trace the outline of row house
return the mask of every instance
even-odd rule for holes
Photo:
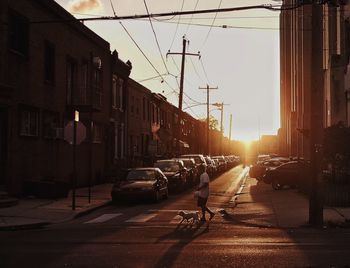
[[[281,128],[279,132],[280,153],[286,155],[300,156],[310,158],[310,139],[309,135],[312,117],[310,108],[315,97],[312,91],[312,81],[314,81],[312,66],[313,62],[312,55],[313,43],[312,39],[316,31],[322,44],[322,54],[319,60],[321,67],[318,79],[323,105],[319,112],[322,119],[324,128],[343,122],[346,126],[350,126],[349,116],[350,112],[349,106],[350,76],[349,60],[350,38],[349,23],[350,17],[349,10],[350,4],[344,5],[331,5],[337,1],[331,1],[330,4],[319,5],[321,15],[319,23],[324,30],[314,29],[312,25],[313,5],[304,5],[299,8],[283,11],[280,16],[281,82],[280,86],[281,92]],[[300,1],[292,0],[286,0],[282,2],[286,6],[296,5]]]
[[[128,89],[128,100],[127,131],[128,135],[127,142],[127,155],[129,166],[139,166],[152,165],[155,160],[159,158],[170,158],[180,154],[191,153],[202,153],[205,136],[201,135],[205,129],[205,123],[195,119],[190,115],[184,112],[179,113],[179,109],[168,101],[166,97],[158,93],[154,93],[145,87],[133,80],[129,78]]]
[[[75,110],[79,111],[79,116],[82,126],[78,135],[83,140],[77,147],[77,184],[97,183],[101,181],[105,172],[120,158],[124,157],[123,149],[125,130],[125,95],[131,64],[120,61],[116,52],[111,55],[109,43],[91,31],[55,2],[50,0],[19,1],[0,1],[0,55],[2,59],[0,63],[0,187],[12,193],[21,193],[27,181],[48,180],[70,182],[72,178],[72,146],[63,140],[64,132],[70,132],[68,124],[74,117]]]
[[[28,184],[35,182],[62,182],[66,184],[76,181],[77,186],[84,186],[104,182],[105,178],[119,169],[134,166],[152,165],[155,159],[169,157],[185,153],[204,153],[206,124],[183,112],[167,101],[166,97],[156,93],[129,78],[132,68],[132,63],[120,60],[117,51],[110,52],[110,44],[81,23],[53,0],[18,0],[16,1],[0,1],[0,84],[0,189],[15,194],[19,194],[26,190]],[[79,114],[76,154],[76,175],[73,179],[72,122],[77,116],[76,110]]]
[[[154,139],[152,132],[152,125],[158,120],[159,113],[152,100],[152,92],[148,89],[130,78],[128,81],[127,104],[128,102],[127,113],[127,139],[126,156],[129,166],[142,166],[149,162],[150,162],[150,156],[154,154],[154,149],[149,145]]]

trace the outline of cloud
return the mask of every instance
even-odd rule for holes
[[[101,11],[103,8],[101,1],[102,0],[71,0],[68,4],[68,10],[71,12],[78,12],[97,11]]]

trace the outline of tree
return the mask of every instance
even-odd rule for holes
[[[209,129],[212,130],[219,130],[219,124],[218,120],[213,116],[211,114],[209,117]],[[200,119],[200,121],[205,122],[207,122],[207,118],[204,118]]]

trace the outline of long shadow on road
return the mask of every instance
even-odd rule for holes
[[[203,224],[196,224],[195,226],[191,225],[183,225],[179,224],[174,230],[167,234],[159,238],[155,243],[161,243],[167,240],[178,241],[171,246],[170,246],[158,261],[156,262],[155,267],[171,267],[181,253],[185,247],[197,238],[204,234],[209,232],[209,224],[205,223]]]

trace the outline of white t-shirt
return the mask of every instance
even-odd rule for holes
[[[207,173],[205,172],[200,175],[200,180],[199,187],[200,187],[206,183],[208,184],[208,186],[203,188],[199,190],[199,196],[203,198],[208,198],[209,194],[209,177]]]

